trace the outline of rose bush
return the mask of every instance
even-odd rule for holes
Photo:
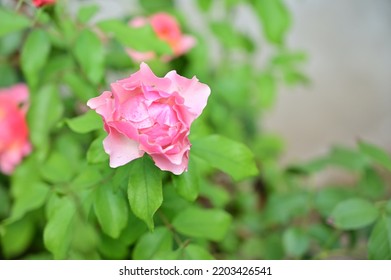
[[[169,72],[164,78],[156,77],[147,64],[141,63],[140,70],[129,77],[118,81],[111,84],[111,91],[105,91],[99,96],[88,101],[87,105],[103,117],[104,127],[108,134],[104,142],[104,149],[110,156],[110,167],[118,167],[140,157],[145,153],[149,154],[160,169],[170,171],[175,174],[180,174],[187,169],[190,144],[188,139],[191,123],[199,116],[206,105],[210,90],[208,86],[199,82],[195,77],[188,79],[181,76],[174,71]]]
[[[23,84],[19,84],[9,88],[0,90],[0,171],[6,174],[11,174],[17,164],[19,164],[23,157],[30,153],[31,147],[28,137],[28,129],[25,116],[26,116],[28,93],[27,87]]]
[[[173,55],[165,55],[162,60],[168,61],[174,58],[182,55],[188,52],[195,44],[195,38],[192,36],[182,34],[180,27],[178,23],[175,18],[170,15],[166,13],[161,12],[155,14],[148,18],[142,17],[137,17],[130,21],[129,25],[133,27],[141,27],[150,24],[155,32],[157,37],[168,44],[172,51]],[[133,60],[137,62],[147,61],[156,57],[156,55],[153,51],[143,52],[136,51],[131,49],[127,49],[128,53]]]

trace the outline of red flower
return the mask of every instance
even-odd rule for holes
[[[33,3],[37,8],[45,6],[54,4],[57,1],[55,0],[33,0]]]

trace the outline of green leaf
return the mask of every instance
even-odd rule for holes
[[[82,102],[86,102],[90,99],[96,97],[97,93],[97,89],[93,86],[87,81],[81,77],[76,73],[70,72],[66,72],[64,76],[63,77],[64,80],[70,88],[71,90],[77,98],[79,98]]]
[[[74,166],[75,162],[70,162],[65,155],[56,151],[52,151],[45,163],[40,167],[40,173],[44,179],[52,183],[63,183],[67,182],[72,179],[75,172]]]
[[[154,228],[153,216],[157,210],[161,205],[163,201],[162,188],[162,172],[155,166],[150,158],[144,155],[143,157],[131,162],[130,165],[128,188],[128,193],[129,203],[134,214],[139,218],[144,221],[151,230]]]
[[[6,189],[1,183],[0,185],[0,220],[1,220],[9,215],[11,203],[11,200],[8,191],[7,187]]]
[[[89,5],[81,7],[77,14],[77,16],[78,20],[82,23],[86,23],[92,18],[93,18],[100,9],[98,5]]]
[[[34,29],[28,36],[22,50],[21,55],[21,66],[29,84],[32,88],[36,87],[41,76],[41,71],[48,59],[51,47],[49,39],[47,35],[43,30],[39,29]]]
[[[95,139],[91,144],[87,152],[87,161],[90,163],[98,163],[106,161],[108,161],[109,156],[105,152],[103,148],[103,140],[106,136],[107,135],[102,135]]]
[[[52,128],[60,118],[63,112],[63,105],[56,87],[53,85],[46,85],[31,96],[31,101],[29,110],[27,116],[29,127],[30,134],[30,138],[33,144],[37,147],[39,147],[43,145],[49,133]]]
[[[194,140],[192,144],[193,144],[191,151],[193,154],[209,163],[210,165],[223,171],[232,176],[236,180],[240,180],[248,177],[257,175],[258,171],[251,151],[244,145],[221,136],[217,135],[213,135],[200,139]]]
[[[18,76],[16,71],[11,65],[4,61],[1,65],[0,63],[0,73],[2,73],[2,75],[0,77],[0,87],[2,88],[11,86],[17,83],[18,81]]]
[[[198,172],[197,171],[195,162],[191,159],[189,161],[188,171],[187,171],[182,174],[178,176],[174,175],[172,177],[174,186],[179,195],[189,201],[194,201],[198,196],[200,186],[199,177],[200,176]]]
[[[0,8],[0,37],[4,36],[4,35],[18,31],[26,28],[30,26],[30,19],[24,16],[13,11],[4,9],[5,8]]]
[[[23,192],[19,192],[17,196],[14,199],[14,203],[12,209],[12,213],[10,219],[13,220],[17,220],[24,216],[25,214],[42,206],[46,200],[49,192],[49,186],[41,182],[31,182],[28,184],[24,185]]]
[[[99,129],[101,129],[103,125],[101,117],[93,111],[89,110],[88,112],[80,116],[71,119],[67,119],[66,121],[68,125],[74,132],[81,133],[86,133]]]
[[[152,232],[148,232],[141,237],[137,243],[134,249],[133,254],[133,259],[138,260],[149,260],[153,258],[157,254],[163,252],[171,252],[173,244],[173,239],[172,234],[167,228],[163,227],[158,227]]]
[[[114,192],[110,184],[101,184],[96,190],[94,205],[94,209],[98,219],[99,223],[106,234],[113,238],[118,238],[122,230],[126,227],[128,218],[128,210],[127,203],[126,199],[124,195],[121,191]]]
[[[287,254],[293,257],[300,257],[308,250],[309,246],[309,240],[310,242],[308,235],[302,230],[298,228],[289,228],[284,232],[283,237],[283,243]]]
[[[199,7],[201,11],[206,12],[209,10],[213,2],[214,1],[206,0],[197,0],[198,7]]]
[[[204,248],[198,245],[194,244],[188,244],[182,251],[182,258],[185,260],[214,260],[215,258]]]
[[[386,189],[386,185],[385,183],[379,174],[372,168],[368,168],[362,175],[362,177],[358,184],[358,188],[361,194],[371,199],[379,199],[384,196]]]
[[[359,198],[352,198],[341,202],[335,207],[331,214],[330,218],[333,224],[338,228],[346,230],[352,230],[361,228],[369,225],[375,221],[379,213],[377,209],[373,204],[366,200]]]
[[[168,44],[157,37],[151,26],[147,25],[137,28],[133,28],[122,22],[117,20],[107,20],[99,23],[98,26],[105,32],[114,36],[119,42],[125,46],[133,49],[139,51],[153,51],[161,55],[164,54],[171,54],[172,50]]]
[[[33,222],[30,217],[23,217],[25,218],[3,225],[1,229],[1,234],[2,248],[4,256],[8,258],[12,258],[17,256],[26,251],[28,247],[31,243],[33,239],[35,230]]]
[[[225,236],[228,230],[232,220],[230,215],[226,212],[222,210],[216,209],[201,209],[193,207],[189,207],[183,211],[178,214],[174,219],[172,224],[177,231],[187,236],[193,237],[204,238],[215,241],[221,241]]]
[[[79,62],[84,73],[93,84],[98,84],[102,78],[104,73],[104,49],[102,43],[97,35],[93,32],[89,30],[85,29],[80,34],[77,40],[73,50],[77,60]]]
[[[338,187],[326,187],[318,191],[315,197],[315,208],[319,211],[321,215],[325,218],[329,217],[332,211],[335,207],[337,204],[350,197],[351,196],[351,192],[347,189],[342,186]]]
[[[369,238],[368,245],[368,258],[374,260],[391,260],[391,217],[383,215],[385,216],[380,217],[373,229]]]
[[[380,148],[372,144],[361,141],[359,143],[359,147],[361,151],[362,152],[370,158],[371,160],[387,169],[387,170],[391,171],[391,159],[390,155]]]
[[[280,0],[258,0],[254,2],[256,11],[258,14],[262,23],[262,25],[265,37],[271,42],[277,44],[283,44],[286,34],[291,24],[291,18],[289,12],[284,4],[284,2]]]
[[[327,160],[328,164],[333,165],[337,165],[343,168],[354,171],[361,171],[367,167],[369,166],[369,162],[365,155],[357,151],[348,148],[342,147],[338,147],[338,146],[333,148],[330,154],[327,158]]]
[[[76,211],[76,205],[70,198],[65,196],[61,198],[53,195],[49,204],[50,210],[46,212],[48,212],[47,223],[44,230],[44,235],[43,233],[45,247],[53,254],[55,259],[65,259],[68,254],[72,239],[73,223],[75,217]]]
[[[276,99],[277,93],[277,85],[275,79],[272,74],[267,73],[265,73],[259,76],[258,82],[259,96],[260,106],[265,109],[270,108],[274,105]]]

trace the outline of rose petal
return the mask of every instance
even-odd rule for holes
[[[112,128],[111,128],[108,136],[104,139],[103,143],[104,149],[110,157],[110,167],[114,168],[120,166],[124,165],[129,162],[137,158],[141,157],[144,153],[144,152],[138,149],[139,144],[135,141],[126,137]]]

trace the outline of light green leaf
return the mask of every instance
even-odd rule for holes
[[[262,25],[265,37],[271,42],[277,44],[283,44],[284,42],[285,36],[291,24],[291,18],[289,12],[284,4],[284,2],[280,0],[258,0],[254,2],[256,11],[258,14],[262,23]]]
[[[144,221],[151,230],[154,228],[153,216],[157,210],[161,205],[163,201],[162,186],[162,172],[155,166],[150,158],[144,155],[143,157],[131,162],[130,165],[128,189],[128,196],[130,205],[133,212],[137,217]]]
[[[194,244],[188,244],[182,251],[182,258],[186,260],[214,260],[215,258],[204,248],[198,245]]]
[[[110,184],[101,184],[96,190],[94,204],[94,209],[98,219],[99,223],[106,234],[113,238],[118,238],[122,230],[126,227],[128,218],[128,210],[127,203],[126,199],[124,195],[121,191],[114,192]]]
[[[315,196],[315,207],[319,212],[322,216],[326,218],[329,217],[332,211],[335,207],[337,204],[350,197],[351,196],[351,192],[347,189],[341,186],[339,187],[326,187],[320,190],[319,190]]]
[[[4,35],[24,29],[30,26],[31,23],[29,18],[15,12],[16,11],[7,10],[3,8],[0,8],[0,37],[4,36]]]
[[[153,258],[157,254],[161,252],[171,252],[173,244],[173,239],[172,234],[167,228],[163,227],[158,227],[152,232],[148,232],[142,236],[136,244],[133,253],[133,259],[140,260],[149,260]]]
[[[98,84],[102,78],[104,73],[104,49],[102,43],[96,34],[89,30],[85,29],[80,34],[77,40],[73,50],[77,60],[79,62],[84,73],[93,84]]]
[[[39,29],[34,29],[28,36],[22,50],[21,57],[21,66],[24,73],[31,88],[35,88],[37,86],[38,82],[41,77],[41,71],[48,59],[51,47],[49,39],[47,35],[43,30]]]
[[[103,124],[102,119],[98,114],[91,110],[88,111],[88,112],[80,116],[71,119],[67,119],[66,121],[68,125],[74,132],[81,133],[87,133],[98,129],[102,129]]]
[[[260,106],[265,109],[270,108],[274,105],[276,99],[277,93],[277,85],[275,79],[272,75],[268,73],[265,73],[259,76],[258,82],[259,96]]]
[[[231,223],[231,216],[226,212],[222,210],[216,209],[201,209],[193,207],[189,207],[183,211],[178,214],[174,219],[172,224],[177,231],[185,235],[192,237],[204,238],[215,241],[221,241],[225,236]]]
[[[49,204],[50,210],[46,212],[48,212],[47,223],[45,227],[43,236],[44,238],[44,243],[47,249],[53,254],[55,259],[66,259],[71,243],[72,239],[72,233],[73,229],[72,225],[75,218],[76,210],[76,205],[70,198],[65,196],[61,198],[53,195]]]
[[[98,5],[89,5],[81,7],[77,14],[77,16],[78,20],[82,23],[86,23],[92,18],[93,18],[100,9]]]
[[[70,88],[71,90],[77,98],[79,98],[82,102],[86,102],[90,99],[96,97],[97,93],[97,89],[93,86],[87,81],[81,77],[76,73],[71,72],[67,71],[63,77],[64,80]]]
[[[103,140],[106,136],[107,135],[103,135],[101,136],[100,136],[92,142],[87,152],[87,161],[90,163],[97,163],[107,161],[109,157],[108,154],[106,154],[103,148]]]
[[[159,54],[171,54],[172,50],[168,44],[157,37],[151,26],[147,25],[137,28],[133,28],[122,22],[117,20],[107,20],[99,23],[98,26],[105,32],[114,36],[119,42],[125,46],[133,49],[139,51],[154,51]]]
[[[173,180],[174,187],[175,187],[178,194],[182,197],[189,201],[194,201],[198,196],[200,186],[199,177],[200,176],[198,172],[197,171],[195,162],[191,159],[189,161],[188,171],[185,172],[178,176],[174,175],[172,176]]]
[[[28,121],[29,125],[30,134],[30,138],[32,142],[35,146],[39,147],[43,144],[52,128],[60,118],[63,112],[63,105],[56,87],[53,85],[46,85],[31,96],[31,101],[29,110],[27,116]]]
[[[213,3],[213,1],[207,0],[197,0],[197,4],[201,11],[206,12],[208,11]]]
[[[67,182],[73,178],[71,177],[75,174],[74,163],[69,161],[65,155],[56,151],[52,151],[45,163],[40,167],[40,173],[43,178],[52,183],[62,183]]]
[[[390,171],[391,171],[391,159],[390,155],[380,148],[372,144],[361,141],[360,140],[359,145],[360,150],[372,160],[377,163],[384,167]]]
[[[373,204],[366,200],[359,198],[352,198],[347,200],[340,202],[334,209],[331,214],[330,218],[332,222],[336,227],[341,229],[348,230],[358,229],[369,225],[375,221],[379,214],[377,208]]]
[[[12,209],[12,213],[10,219],[13,220],[17,220],[24,216],[25,214],[42,206],[46,200],[49,192],[49,186],[41,182],[31,182],[28,184],[24,185],[23,191],[18,193],[18,194],[14,199],[14,203]]]
[[[258,171],[251,151],[244,145],[221,136],[217,135],[213,135],[205,138],[194,140],[192,144],[193,144],[191,151],[193,154],[209,163],[210,165],[223,171],[232,176],[236,180],[240,180],[248,177],[257,175]]]
[[[284,232],[283,237],[283,243],[287,254],[293,257],[300,257],[308,250],[309,246],[309,242],[310,240],[307,234],[302,230],[298,228],[289,228]]]
[[[391,260],[391,218],[388,216],[382,216],[378,220],[373,229],[369,238],[368,245],[368,258],[374,260]]]

